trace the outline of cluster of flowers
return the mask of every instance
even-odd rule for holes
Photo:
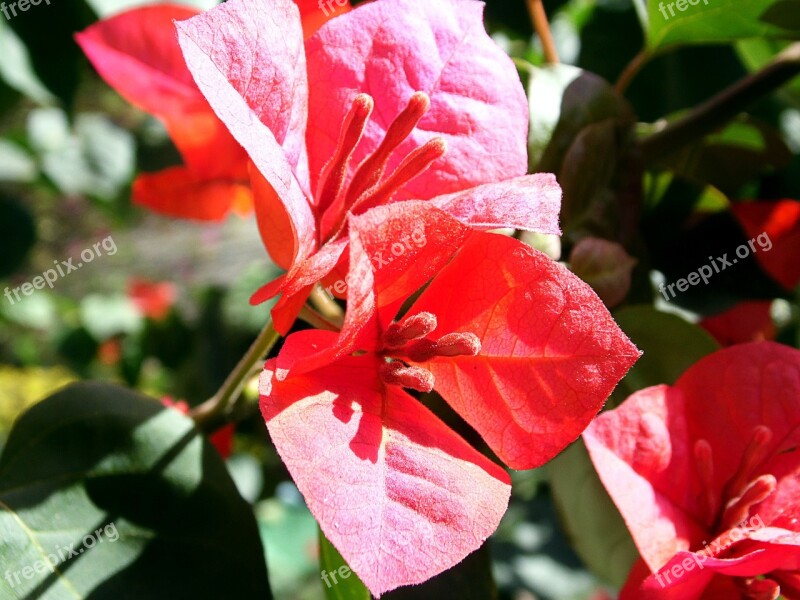
[[[205,13],[168,5],[140,8],[100,22],[77,36],[80,44],[102,76],[128,100],[162,119],[186,164],[136,179],[134,200],[163,214],[194,219],[221,219],[230,212],[254,213],[268,253],[287,272],[254,294],[254,304],[281,295],[271,312],[275,329],[286,336],[316,284],[347,300],[341,331],[309,330],[289,334],[279,355],[266,363],[260,385],[263,415],[277,449],[323,531],[374,595],[426,580],[457,563],[487,540],[505,511],[511,490],[509,474],[445,425],[416,397],[435,389],[509,468],[527,469],[543,465],[581,435],[639,354],[593,291],[567,269],[518,240],[490,231],[502,228],[559,234],[560,188],[551,174],[527,175],[528,104],[513,63],[484,31],[481,3],[471,0],[381,0],[323,15],[317,2],[282,0],[231,0]],[[611,442],[618,440],[634,461],[648,460],[628,437],[632,416],[616,421],[643,401],[634,399],[600,420],[586,437],[597,463],[618,470],[602,476],[611,489],[625,458]],[[656,556],[641,548],[650,570],[660,569],[670,548],[679,554],[704,535],[697,531],[671,547],[660,539]],[[775,434],[746,456],[784,448],[789,420],[762,425]],[[671,423],[652,424],[648,415],[634,432],[652,442],[669,434]],[[727,462],[713,470],[700,460],[708,486],[730,476]],[[726,501],[754,476],[748,463],[725,496]],[[644,400],[689,403],[660,390],[643,395]],[[717,519],[709,512],[699,521],[717,531],[734,516]],[[703,573],[745,571],[708,560]],[[710,458],[714,439],[709,435],[695,445]]]

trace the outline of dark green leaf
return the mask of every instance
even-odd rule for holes
[[[261,542],[251,507],[241,498],[216,450],[198,434],[191,420],[156,401],[115,386],[87,383],[70,386],[33,407],[17,421],[0,460],[0,528],[3,533],[0,561],[6,571],[0,585],[1,597],[123,599],[271,598]],[[47,565],[56,562],[52,573]]]

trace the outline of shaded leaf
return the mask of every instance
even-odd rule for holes
[[[20,573],[19,581],[0,580],[0,595],[45,598],[147,598],[250,597],[271,598],[260,540],[251,508],[239,495],[216,451],[200,436],[189,419],[151,399],[116,386],[83,383],[70,386],[33,407],[15,424],[0,460],[0,527],[3,532],[0,563],[12,573]],[[55,562],[53,570],[41,566]]]

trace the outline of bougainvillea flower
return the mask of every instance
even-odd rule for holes
[[[488,36],[482,22],[483,3],[472,0],[384,0],[366,3],[329,21],[304,43],[299,12],[291,1],[231,0],[199,16],[177,23],[179,39],[189,70],[216,113],[248,153],[254,165],[251,173],[259,228],[270,255],[287,273],[258,292],[252,300],[256,303],[282,293],[272,312],[277,331],[287,331],[315,283],[328,277],[337,265],[346,273],[347,217],[390,202],[426,199],[468,225],[481,228],[510,227],[557,234],[560,190],[552,175],[526,175],[528,111],[525,94],[512,61]]]
[[[773,246],[767,250],[763,248],[755,253],[756,259],[764,270],[787,290],[793,291],[800,281],[800,263],[797,259],[800,254],[800,201],[787,199],[778,201],[739,202],[733,205],[731,211],[750,239],[766,233]]]
[[[697,362],[672,386],[660,385],[636,392],[615,410],[600,415],[584,433],[584,440],[603,483],[624,518],[643,559],[633,570],[620,598],[624,600],[727,600],[800,598],[800,372],[800,351],[770,341],[740,345],[721,350]]]
[[[234,436],[236,429],[236,425],[231,422],[207,437],[209,440],[223,458],[226,459],[232,455]],[[184,414],[188,414],[190,409],[188,403],[182,400],[178,401],[173,400],[170,396],[166,396],[161,399],[161,403],[166,407],[173,408]]]
[[[435,389],[481,436],[498,457],[511,468],[526,469],[543,464],[578,437],[638,355],[591,288],[559,264],[514,238],[472,230],[422,200],[376,208],[350,220],[349,234],[348,310],[342,332],[304,331],[290,335],[278,357],[266,363],[260,384],[262,411],[274,443],[322,529],[373,594],[424,581],[461,561],[494,531],[507,505],[511,482],[506,472],[467,444],[403,388],[425,393]],[[406,313],[398,314],[402,302],[433,278]]]
[[[771,311],[772,301],[768,300],[740,302],[733,307],[719,314],[704,318],[698,324],[711,334],[721,345],[726,346],[755,341],[774,340],[777,334],[777,330],[772,318]]]
[[[77,35],[77,41],[104,80],[132,104],[160,119],[183,157],[185,165],[139,176],[133,184],[133,201],[168,216],[202,220],[221,220],[231,211],[243,214],[252,212],[252,195],[248,186],[247,155],[216,116],[199,90],[187,68],[178,44],[174,20],[184,20],[200,13],[195,8],[169,4],[162,4],[132,9],[96,23]],[[336,0],[329,6],[315,1],[299,0],[306,35],[310,35],[328,19],[349,10],[349,3]]]

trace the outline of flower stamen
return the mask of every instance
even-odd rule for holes
[[[395,385],[421,392],[430,392],[434,389],[435,379],[433,374],[429,371],[423,368],[414,366],[408,366],[400,362],[395,361],[382,364],[379,371],[382,380],[386,383],[391,385]]]
[[[400,322],[392,323],[387,329],[383,337],[383,344],[385,348],[399,348],[414,340],[424,338],[435,330],[437,326],[437,321],[436,316],[428,312],[422,312],[406,318]]]
[[[357,145],[360,141],[369,118],[374,107],[374,102],[371,96],[364,94],[359,94],[355,98],[346,118],[333,156],[324,167],[320,178],[318,200],[318,212],[322,213],[331,206],[342,191],[350,160]]]
[[[773,436],[771,429],[763,425],[760,425],[754,428],[751,440],[744,452],[738,469],[733,477],[728,481],[723,490],[723,498],[727,499],[739,497],[750,480],[754,470],[765,459],[768,454],[769,446]]]

